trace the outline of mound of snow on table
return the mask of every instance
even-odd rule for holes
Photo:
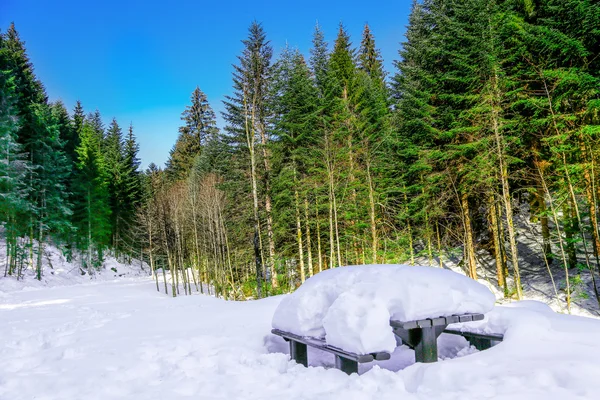
[[[486,287],[469,278],[454,272],[437,268],[400,265],[369,265],[344,267],[324,271],[310,278],[292,294],[283,299],[274,315],[272,324],[274,328],[304,336],[324,338],[328,344],[345,350],[362,354],[379,351],[393,351],[396,346],[396,341],[389,323],[390,319],[405,321],[467,313],[486,313],[494,307],[495,297]]]

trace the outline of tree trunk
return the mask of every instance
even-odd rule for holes
[[[543,186],[544,191],[549,200],[549,203],[555,226],[556,231],[557,229],[559,247],[561,251],[562,260],[565,274],[566,290],[566,294],[567,310],[570,315],[571,312],[571,294],[569,276],[568,265],[566,253],[563,244],[562,234],[560,229],[560,225],[558,219],[558,214],[556,210],[549,190],[545,182],[543,172],[540,166],[536,165],[540,176],[540,180]]]
[[[406,186],[403,187],[404,201],[404,206],[407,223],[407,224],[409,243],[410,261],[410,265],[414,265],[415,261],[414,247],[412,231],[412,228],[410,220],[408,202],[407,191]]]
[[[313,267],[312,253],[311,242],[311,238],[309,214],[308,200],[306,196],[304,199],[305,213],[305,225],[306,235],[307,253],[308,273],[309,277],[313,276],[314,272]]]
[[[263,159],[265,171],[264,181],[265,185],[265,208],[267,223],[267,236],[269,253],[268,264],[271,276],[271,284],[274,289],[278,287],[277,273],[275,267],[275,247],[273,233],[272,202],[270,192],[270,171],[271,171],[269,159],[268,148],[267,149],[268,142],[264,128],[261,124],[260,131],[262,146]]]
[[[318,268],[319,272],[322,272],[323,268],[322,252],[321,241],[320,226],[319,209],[318,198],[318,194],[315,194],[315,207],[316,229],[317,242],[318,262]]]
[[[302,232],[299,205],[299,195],[297,190],[294,190],[295,200],[296,229],[297,233],[298,254],[299,260],[299,264],[301,283],[304,283],[305,279],[304,257],[303,250]]]
[[[465,253],[469,275],[472,279],[477,280],[476,261],[475,254],[475,250],[473,238],[469,205],[468,199],[468,195],[464,192],[461,197],[461,203],[463,214],[464,225],[465,235]]]
[[[372,247],[372,263],[375,264],[377,263],[378,239],[377,232],[376,219],[375,200],[373,184],[370,169],[370,162],[367,162],[367,176],[369,192],[369,206],[370,224]]]
[[[508,285],[507,284],[505,272],[506,268],[503,256],[503,251],[504,243],[499,234],[498,220],[498,211],[494,194],[490,194],[489,201],[490,231],[491,229],[494,245],[494,253],[496,265],[497,277],[497,282],[500,287],[503,288],[505,298],[509,297]]]
[[[248,119],[248,111],[246,93],[244,93],[244,103],[245,125],[247,143],[249,151],[251,168],[251,178],[253,205],[253,212],[255,228],[254,249],[255,249],[256,267],[257,294],[258,298],[262,298],[262,253],[263,251],[261,233],[261,229],[258,211],[259,210],[258,199],[257,177],[255,151],[254,114],[252,116],[252,121],[250,125]],[[254,113],[254,108],[252,108],[252,113]]]

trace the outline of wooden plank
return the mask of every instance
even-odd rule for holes
[[[417,326],[420,328],[424,328],[431,327],[433,326],[432,321],[431,319],[427,319],[423,320],[418,320],[417,322]]]
[[[478,333],[474,332],[462,331],[460,329],[450,328],[446,328],[443,332],[448,334],[459,335],[465,337],[469,337],[483,339],[487,339],[497,341],[503,341],[503,334],[495,333]]]
[[[418,327],[417,322],[418,321],[408,321],[406,322],[402,321],[392,320],[390,321],[390,325],[394,328],[399,328],[408,330],[409,329],[413,329]]]
[[[407,330],[421,327],[434,326],[449,325],[454,323],[484,320],[484,315],[477,313],[470,313],[467,314],[444,316],[411,321],[390,320],[390,326]]]
[[[361,363],[372,362],[375,358],[373,354],[358,354],[346,351],[326,344],[324,340],[313,338],[304,337],[276,329],[272,329],[272,333],[287,339],[291,342],[301,343],[333,354],[339,356]],[[386,356],[380,355],[381,358]]]
[[[373,356],[376,361],[383,361],[388,360],[391,358],[391,354],[386,352],[380,352],[378,353],[372,353]]]

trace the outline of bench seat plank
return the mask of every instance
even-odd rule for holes
[[[442,332],[449,334],[457,335],[465,337],[469,343],[479,350],[485,350],[491,348],[493,345],[492,341],[499,342],[503,341],[504,335],[496,333],[479,333],[464,331],[454,328],[447,328]]]
[[[308,337],[304,337],[288,332],[283,331],[273,328],[272,333],[279,336],[290,342],[290,356],[299,363],[308,366],[306,345],[334,354],[335,358],[335,364],[337,368],[349,374],[358,372],[358,363],[367,363],[375,360],[380,361],[389,360],[391,356],[388,352],[380,352],[365,354],[358,354],[340,349],[336,347],[327,344],[323,339]]]

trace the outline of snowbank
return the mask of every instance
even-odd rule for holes
[[[397,345],[389,323],[390,319],[407,321],[430,317],[466,313],[485,313],[493,308],[495,297],[486,287],[462,275],[446,270],[428,267],[419,267],[400,265],[370,265],[338,268],[324,271],[310,278],[297,290],[282,301],[274,314],[272,327],[304,336],[324,337],[328,344],[353,352],[364,353],[379,351],[393,351]]]
[[[0,276],[0,294],[17,291],[37,289],[49,287],[66,286],[90,282],[107,281],[123,278],[145,277],[150,275],[150,266],[132,258],[131,264],[122,262],[109,255],[106,256],[102,266],[91,275],[86,271],[82,273],[79,260],[68,261],[58,248],[50,244],[45,244],[42,259],[42,279],[37,281],[35,269],[31,267],[25,267],[19,280],[14,276]],[[0,241],[0,260],[7,260],[5,244]],[[0,261],[1,268],[4,273],[4,263]]]

